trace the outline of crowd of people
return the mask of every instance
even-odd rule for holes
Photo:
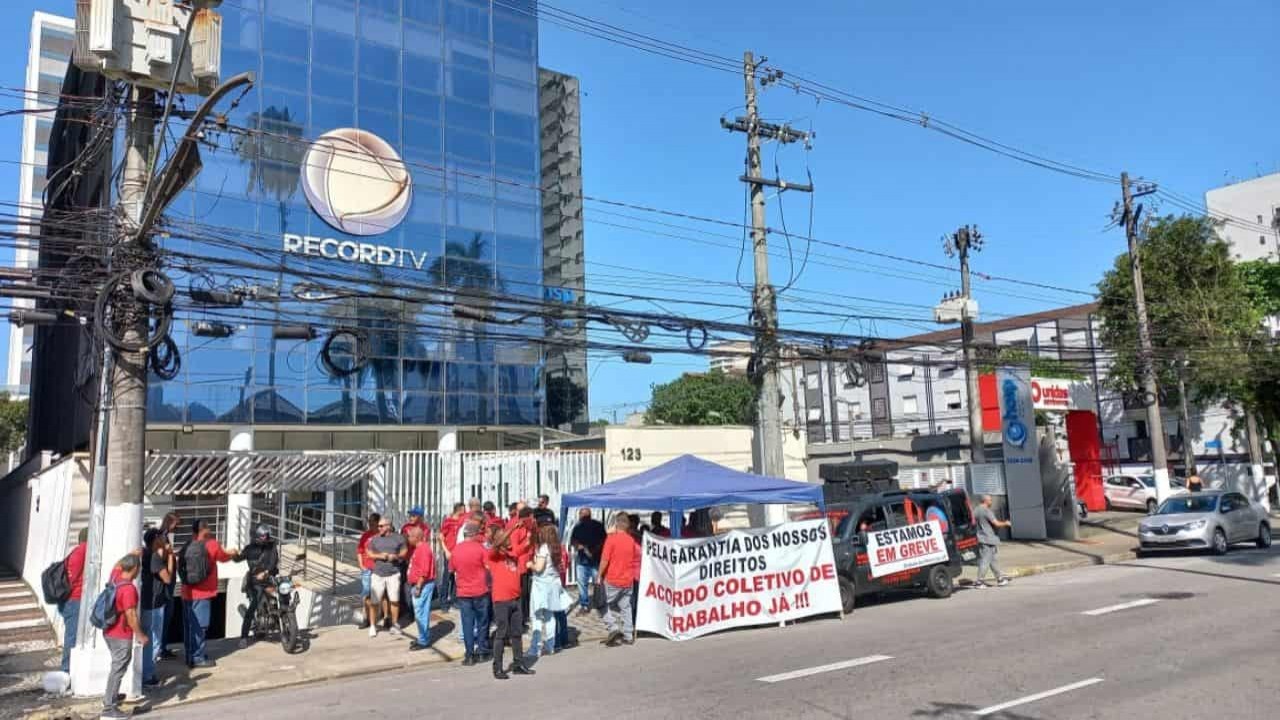
[[[600,611],[609,633],[603,644],[612,647],[634,643],[635,597],[638,589],[643,531],[669,537],[660,512],[652,514],[649,525],[641,525],[639,516],[618,513],[607,527],[582,508],[566,546],[548,495],[542,495],[534,506],[515,501],[501,517],[495,504],[474,499],[457,505],[438,524],[445,565],[436,568],[430,527],[420,506],[409,509],[409,520],[397,532],[391,520],[373,512],[357,546],[365,613],[359,626],[375,639],[382,630],[401,637],[401,609],[411,606],[418,633],[407,648],[415,652],[432,646],[430,615],[433,597],[445,611],[457,606],[459,616],[458,635],[464,647],[463,666],[491,663],[494,678],[504,680],[513,675],[533,675],[533,660],[571,647],[570,612],[575,609],[580,616]],[[571,562],[579,591],[577,600],[565,589]],[[697,534],[691,524],[683,527],[687,536]],[[526,631],[530,636],[529,648],[523,647]],[[510,664],[505,661],[508,648],[512,651]]]
[[[134,642],[142,645],[142,686],[148,689],[160,686],[157,667],[160,662],[174,657],[165,645],[165,631],[177,606],[174,597],[181,597],[184,659],[189,668],[207,668],[216,665],[207,655],[206,644],[213,601],[218,596],[218,562],[244,561],[248,565],[243,587],[248,601],[240,631],[240,648],[250,643],[253,620],[267,582],[277,573],[278,551],[268,529],[264,525],[254,529],[252,543],[242,550],[222,548],[205,519],[192,521],[190,540],[175,549],[172,536],[182,521],[177,513],[167,513],[159,525],[145,530],[141,545],[111,565],[103,591],[88,600],[95,602],[90,622],[101,622],[103,634],[111,659],[101,718],[128,718],[118,707],[125,697],[118,690],[132,660]],[[70,592],[56,606],[65,626],[61,671],[71,672],[72,648],[76,646],[81,605],[85,600],[83,574],[87,549],[87,530],[80,530],[77,543],[62,562]],[[182,582],[180,592],[175,594],[179,578]]]

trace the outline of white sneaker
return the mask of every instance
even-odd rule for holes
[[[1003,587],[1010,583],[1010,579],[1007,577],[1000,577],[997,582],[997,586]]]
[[[400,627],[393,624],[388,631],[389,634],[394,637],[402,637],[404,634]]]
[[[370,638],[376,638],[378,634],[377,625],[371,625],[368,632]]]

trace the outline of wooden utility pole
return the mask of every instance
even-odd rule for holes
[[[1170,492],[1170,488],[1165,438],[1159,400],[1150,327],[1143,286],[1138,231],[1142,205],[1134,206],[1134,199],[1156,192],[1155,184],[1145,184],[1134,189],[1127,173],[1121,173],[1122,211],[1120,218],[1124,226],[1128,247],[1135,301],[1135,312],[1139,344],[1138,353],[1138,368],[1143,400],[1146,409],[1149,440],[1158,502],[1163,502]]]
[[[761,140],[773,140],[784,143],[810,140],[810,134],[796,131],[787,126],[761,122],[758,115],[756,94],[757,64],[752,52],[748,51],[744,53],[744,80],[746,103],[746,115],[731,122],[722,118],[721,125],[726,129],[745,133],[747,137],[746,174],[739,179],[749,185],[752,222],[752,237],[754,268],[753,314],[756,335],[754,353],[758,377],[757,432],[760,458],[757,473],[772,477],[783,477],[785,473],[779,368],[778,325],[776,295],[770,280],[768,265],[768,246],[765,204],[765,187],[812,192],[812,186],[788,183],[776,178],[763,178],[761,155]],[[767,84],[777,78],[770,72],[762,81]]]

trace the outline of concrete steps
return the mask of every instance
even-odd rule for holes
[[[13,572],[7,569],[0,569],[0,706],[12,702],[17,696],[41,691],[44,673],[58,668],[60,661],[60,647],[53,630],[44,616],[42,599]]]

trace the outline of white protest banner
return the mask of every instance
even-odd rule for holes
[[[727,628],[772,623],[826,613],[837,613],[842,608],[828,524],[825,518],[787,523],[763,529],[735,530],[715,537],[674,540],[646,534],[644,539],[636,629],[683,641]]]
[[[867,551],[872,577],[879,577],[928,565],[946,562],[949,557],[940,523],[932,519],[925,522],[867,533]]]

